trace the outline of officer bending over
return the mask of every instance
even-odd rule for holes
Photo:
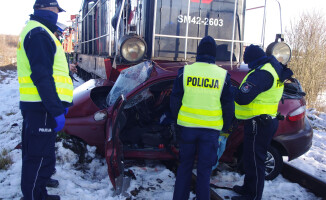
[[[235,192],[241,195],[232,197],[232,200],[261,200],[263,191],[265,175],[265,162],[267,154],[267,150],[278,127],[277,111],[279,102],[282,96],[284,87],[284,81],[292,76],[293,72],[289,69],[279,63],[274,56],[266,56],[265,52],[258,46],[254,45],[250,45],[245,50],[244,57],[244,61],[248,66],[250,70],[242,82],[239,88],[235,90],[235,114],[237,119],[244,120],[244,135],[243,156],[245,176],[243,186],[233,186]]]

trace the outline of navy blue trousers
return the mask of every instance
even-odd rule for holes
[[[244,188],[248,193],[248,199],[257,200],[261,200],[264,187],[265,173],[265,162],[268,148],[271,142],[273,136],[277,130],[278,126],[278,120],[274,119],[265,124],[255,118],[245,121],[244,130],[243,158],[245,175],[244,182]]]
[[[173,199],[176,200],[188,200],[189,198],[191,182],[192,172],[194,162],[197,151],[198,156],[197,165],[197,175],[196,192],[197,200],[210,200],[210,189],[209,185],[210,181],[210,177],[212,170],[212,166],[214,166],[217,160],[217,156],[218,142],[219,132],[215,130],[203,128],[192,128],[182,127],[182,129],[179,147],[179,154],[180,164],[177,171],[177,175],[175,185]]]
[[[21,189],[25,200],[44,200],[47,195],[46,186],[46,182],[48,181],[55,169],[55,142],[57,133],[53,130],[56,126],[56,123],[53,117],[50,116],[47,112],[37,111],[34,112],[30,111],[22,111],[23,120],[22,135],[22,164],[21,185]]]

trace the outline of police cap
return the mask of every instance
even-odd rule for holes
[[[60,7],[57,1],[58,0],[36,0],[34,5],[33,8],[34,9],[36,9],[48,7],[57,7],[59,10],[59,12],[65,12],[65,10]]]

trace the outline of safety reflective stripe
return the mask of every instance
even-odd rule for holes
[[[54,81],[57,83],[65,83],[72,84],[72,81],[70,77],[69,78],[67,77],[55,75],[53,75]],[[28,83],[33,83],[33,82],[30,77],[18,77],[18,79],[19,83],[23,83],[21,84]]]
[[[20,89],[19,87],[20,94],[36,95],[38,95],[38,93],[37,88],[33,87],[34,88],[27,88],[21,87]],[[57,93],[60,95],[60,94],[68,96],[73,96],[73,91],[69,89],[63,88],[56,88]]]
[[[68,98],[73,96],[73,87],[71,79],[67,77],[55,75],[53,75],[56,87],[56,90],[61,100],[61,95],[69,96],[68,97],[64,97],[63,96],[64,100],[68,100]],[[20,94],[31,95],[39,95],[37,89],[33,83],[33,82],[30,77],[18,77],[18,78],[20,85]],[[35,101],[36,99],[41,100],[39,97],[34,97],[33,100]],[[30,98],[31,98],[31,96],[27,97]]]
[[[208,110],[192,108],[182,105],[180,109],[180,111],[186,112],[199,115],[214,116],[221,116],[222,114],[222,110]]]
[[[240,105],[236,103],[235,104],[235,114],[238,119],[249,119],[262,114],[268,114],[275,117],[277,113],[278,108],[278,104],[271,105],[263,104],[256,104],[252,103],[247,105]]]
[[[243,115],[248,114],[248,111],[249,113],[254,115],[255,114],[268,113],[272,113],[277,112],[278,106],[277,104],[272,105],[260,104],[256,104],[254,103],[246,105],[239,105],[236,103],[235,102],[236,106],[240,106],[240,108],[234,112],[236,112],[236,114]]]
[[[190,116],[185,116],[179,113],[178,117],[178,121],[182,121],[186,123],[195,124],[199,126],[197,127],[215,127],[217,129],[221,128],[223,125],[223,120],[221,120],[209,121],[196,118],[188,117]]]
[[[31,88],[21,88],[23,87],[19,88],[20,94],[25,94],[34,95],[38,95],[38,92],[36,88],[35,87]]]
[[[73,91],[69,89],[63,88],[56,88],[57,93],[60,95],[63,94],[61,95],[73,96]]]
[[[179,111],[178,116],[178,121],[177,119],[178,124],[185,126],[192,127],[203,127],[207,128],[208,127],[219,130],[222,129],[223,125],[222,110],[208,110],[192,108],[182,105]]]
[[[66,77],[62,76],[53,75],[53,77],[56,83],[67,83],[72,84],[72,81],[70,77]]]
[[[33,83],[33,82],[30,77],[18,77],[18,80],[20,84],[23,83]]]
[[[33,95],[27,94],[22,94],[21,92],[20,97],[20,101],[25,102],[26,102],[26,99],[28,99],[28,102],[40,102],[41,100],[40,96],[39,95],[31,94]]]

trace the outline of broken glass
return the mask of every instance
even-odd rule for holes
[[[126,95],[138,86],[146,81],[150,76],[153,66],[152,62],[150,61],[146,61],[126,69],[121,72],[116,82],[107,97],[107,102],[109,106],[112,106],[121,94]]]

